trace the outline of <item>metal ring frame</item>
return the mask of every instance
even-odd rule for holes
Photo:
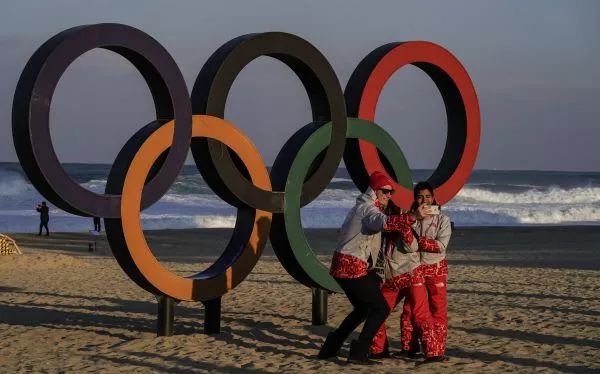
[[[325,189],[343,158],[353,180],[360,190],[366,190],[369,174],[377,170],[393,174],[399,191],[393,201],[404,208],[410,206],[412,182],[407,162],[393,138],[374,122],[376,104],[385,84],[394,72],[408,64],[419,67],[431,77],[443,96],[448,120],[448,136],[442,160],[429,180],[436,189],[436,197],[441,204],[449,201],[464,185],[473,168],[478,150],[480,133],[480,114],[475,90],[466,71],[452,54],[438,45],[427,42],[392,43],[374,50],[357,67],[343,93],[335,73],[325,57],[310,43],[294,35],[276,32],[243,35],[225,44],[212,55],[199,73],[190,98],[181,73],[170,54],[155,40],[140,30],[120,24],[98,24],[77,27],[61,32],[42,45],[29,60],[18,83],[13,104],[13,139],[21,165],[34,186],[53,204],[73,214],[104,217],[111,248],[121,267],[139,286],[152,293],[178,300],[205,301],[219,298],[240,283],[255,266],[269,237],[283,266],[297,280],[306,286],[336,292],[341,290],[307,243],[300,221],[300,208],[312,201]],[[96,194],[84,189],[71,179],[61,166],[50,141],[49,112],[53,92],[62,74],[75,59],[93,48],[104,48],[122,55],[139,70],[151,90],[156,108],[157,120],[141,128],[126,144],[117,157],[109,176],[105,194]],[[163,196],[172,184],[183,166],[189,145],[201,176],[215,193],[238,210],[234,232],[222,255],[211,267],[191,277],[180,277],[162,266],[146,243],[140,221],[140,212]],[[269,174],[259,152],[242,132],[223,118],[228,93],[236,77],[245,66],[259,56],[270,56],[283,62],[299,77],[310,99],[313,122],[300,128],[283,146]],[[384,155],[392,169],[387,171],[379,153]]]

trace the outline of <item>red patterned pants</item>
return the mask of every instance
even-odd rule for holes
[[[433,320],[433,333],[428,343],[425,353],[427,357],[444,355],[447,343],[447,330],[448,326],[447,319],[447,265],[444,259],[443,263],[431,265],[426,265],[423,272],[423,282],[420,287],[427,295],[429,309]],[[405,301],[401,318],[402,334],[401,338],[403,350],[415,350],[418,345],[418,336],[414,333],[413,323],[418,328],[417,319],[409,302]]]
[[[418,285],[411,285],[411,280],[407,273],[408,281],[402,278],[400,282],[393,284],[385,283],[382,288],[382,293],[391,310],[403,299],[405,299],[405,307],[407,304],[411,314],[412,320],[417,328],[417,333],[413,335],[413,325],[411,321],[410,325],[410,333],[409,340],[414,335],[416,339],[420,338],[423,344],[424,350],[427,357],[436,356],[434,333],[434,325],[429,308],[428,296],[425,288],[422,284]],[[373,340],[371,347],[371,353],[381,353],[388,350],[388,342],[385,321],[378,331]],[[402,341],[404,341],[405,328],[402,324]]]

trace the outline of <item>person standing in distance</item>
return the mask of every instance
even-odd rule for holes
[[[46,228],[46,236],[49,236],[49,230],[48,226],[49,218],[49,209],[44,200],[42,203],[37,205],[36,211],[40,213],[40,218],[39,233],[38,235],[42,236],[42,228]]]
[[[93,217],[94,231],[99,232],[101,232],[101,222],[100,217]]]

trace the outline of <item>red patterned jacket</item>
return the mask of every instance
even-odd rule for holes
[[[356,278],[366,275],[376,262],[381,246],[381,231],[397,230],[403,219],[399,216],[388,216],[383,213],[383,208],[377,203],[375,192],[370,188],[358,197],[355,205],[348,214],[342,226],[330,268],[330,274],[337,278]]]

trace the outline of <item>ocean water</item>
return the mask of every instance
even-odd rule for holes
[[[475,170],[468,182],[454,199],[443,207],[443,211],[454,221],[456,226],[516,226],[539,225],[600,225],[600,172],[514,171],[501,171]],[[233,227],[235,220],[235,209],[217,197],[204,182],[194,166],[186,166],[170,190],[155,204],[142,213],[143,229],[161,229]],[[0,163],[0,232],[31,232],[37,230],[39,219],[35,207],[43,198],[28,181],[19,164],[15,163]],[[317,199],[302,209],[301,214],[304,228],[340,227],[359,192],[344,169],[339,169],[337,175]],[[64,164],[65,168],[71,177],[84,187],[94,192],[103,193],[110,165],[90,164]],[[92,218],[79,217],[60,210],[50,204],[50,227],[52,231],[77,232],[91,230]],[[424,180],[431,174],[431,170],[415,170],[414,177],[418,180]]]

